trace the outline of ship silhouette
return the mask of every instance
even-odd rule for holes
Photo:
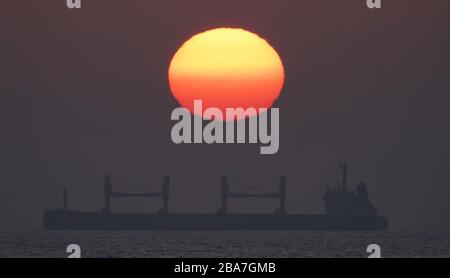
[[[342,181],[334,188],[327,187],[323,197],[325,208],[325,214],[290,214],[286,212],[285,205],[287,194],[287,177],[280,177],[269,182],[278,182],[277,192],[268,192],[257,190],[268,184],[250,184],[228,176],[221,176],[221,205],[216,213],[173,213],[169,211],[170,179],[168,175],[156,178],[148,184],[132,185],[121,179],[110,175],[105,175],[104,182],[104,192],[105,204],[99,212],[83,212],[68,209],[68,193],[65,189],[63,195],[64,209],[57,209],[45,210],[43,220],[45,230],[165,230],[169,231],[196,230],[320,230],[324,231],[353,230],[367,231],[388,229],[388,221],[384,216],[379,216],[377,210],[370,200],[366,184],[361,181],[356,187],[355,192],[347,189],[347,166],[345,161],[341,161],[338,166],[342,172]],[[111,198],[130,198],[132,197],[161,198],[163,207],[156,213],[125,213],[111,212]],[[251,198],[278,199],[279,207],[271,214],[232,213],[228,212],[228,202],[230,198]],[[159,191],[150,192],[118,191],[113,187],[113,181],[124,184],[136,189],[157,182],[163,182]],[[247,189],[239,192],[230,190],[230,183],[240,184]]]

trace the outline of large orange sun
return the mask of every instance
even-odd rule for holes
[[[242,29],[221,28],[211,30],[195,35],[183,44],[175,54],[170,64],[169,71],[169,81],[172,94],[182,106],[194,113],[194,100],[203,100],[203,110],[212,107],[217,107],[225,114],[225,108],[270,108],[278,97],[281,91],[284,81],[284,70],[280,57],[267,41],[255,34]]]

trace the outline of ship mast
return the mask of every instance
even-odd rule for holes
[[[348,168],[346,162],[346,160],[342,160],[344,161],[339,161],[339,167],[342,171],[342,179],[341,183],[342,189],[344,192],[347,191],[347,172]]]

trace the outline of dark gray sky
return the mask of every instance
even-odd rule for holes
[[[103,173],[108,172],[137,183],[148,180],[169,168],[172,178],[171,210],[182,212],[214,212],[219,204],[219,172],[256,182],[282,174],[288,175],[288,212],[321,212],[323,205],[321,198],[326,182],[334,184],[338,178],[337,160],[346,157],[350,165],[350,181],[353,187],[358,180],[365,180],[380,212],[389,218],[393,229],[450,229],[450,108],[450,3],[446,0],[383,0],[383,9],[375,11],[367,9],[364,0],[333,1],[319,0],[272,1],[252,0],[202,1],[84,0],[82,10],[68,10],[64,1],[9,1],[0,4],[0,129],[0,230],[41,229],[43,208],[61,204],[60,197],[63,187],[68,187],[72,209],[97,210],[101,208]],[[180,45],[193,34],[215,27],[240,27],[255,32],[266,39],[276,48],[283,60],[286,72],[285,88],[275,106],[281,109],[280,153],[272,156],[261,156],[257,145],[208,146],[204,145],[173,145],[170,138],[170,112],[178,105],[168,90],[167,71],[170,59]],[[155,211],[160,205],[160,200],[114,201],[114,209],[128,211]],[[230,208],[235,211],[271,212],[277,204],[269,201],[233,201]]]

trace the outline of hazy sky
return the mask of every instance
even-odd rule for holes
[[[288,175],[287,211],[292,212],[321,212],[323,208],[322,195],[326,182],[333,186],[338,178],[337,159],[347,158],[350,167],[349,178],[352,187],[360,180],[365,180],[373,200],[381,213],[389,217],[392,229],[450,229],[450,108],[450,2],[446,0],[425,1],[409,0],[383,1],[382,10],[368,10],[363,0],[336,1],[316,0],[269,1],[255,0],[200,1],[84,0],[82,10],[67,10],[64,1],[9,1],[0,5],[0,128],[0,229],[41,229],[43,209],[61,205],[62,187],[68,187],[71,209],[98,210],[102,206],[103,174],[108,172],[139,184],[169,170],[172,178],[170,210],[181,212],[215,212],[219,204],[220,172],[258,183],[278,175]],[[254,32],[267,39],[280,55],[285,66],[286,84],[275,106],[281,109],[280,151],[277,155],[261,156],[257,145],[174,145],[170,138],[170,113],[177,105],[168,88],[167,72],[170,59],[181,44],[194,34],[215,27],[240,27]],[[112,209],[128,211],[154,211],[161,205],[159,200],[114,201]],[[276,208],[276,201],[231,201],[231,211],[269,212]]]

